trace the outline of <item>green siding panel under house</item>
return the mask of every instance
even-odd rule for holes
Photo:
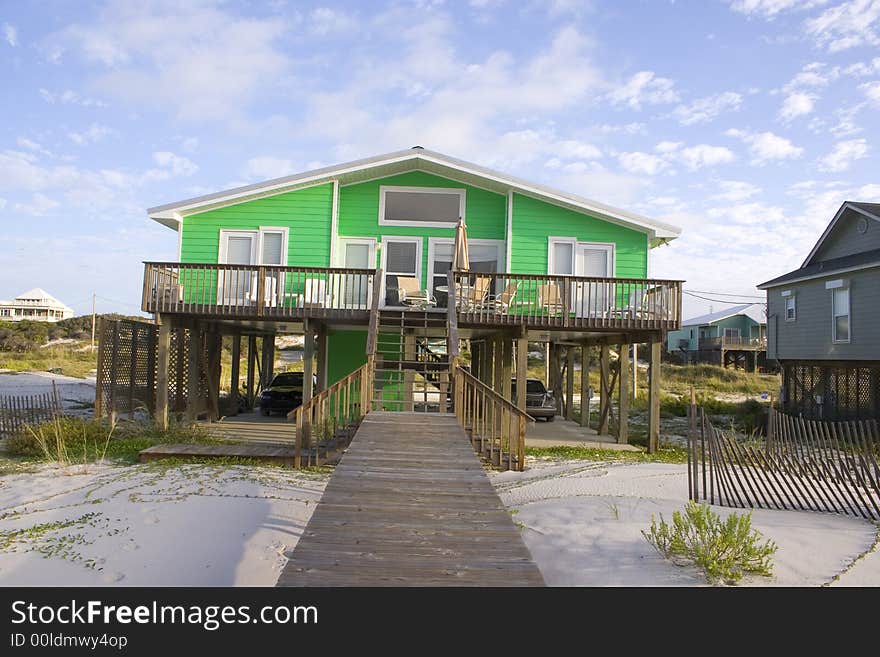
[[[329,329],[327,336],[327,386],[331,385],[357,369],[366,363],[366,351],[367,331],[355,330],[341,330]]]

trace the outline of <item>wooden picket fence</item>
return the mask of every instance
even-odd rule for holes
[[[57,389],[53,380],[51,393],[46,393],[34,395],[8,396],[0,396],[0,438],[19,432],[29,425],[33,425],[52,420],[63,412]]]
[[[731,507],[822,511],[850,515],[876,521],[880,520],[880,433],[877,420],[836,422],[809,420],[784,414],[771,407],[766,438],[745,441],[712,425],[702,408],[692,403],[689,410],[688,480],[690,499]]]

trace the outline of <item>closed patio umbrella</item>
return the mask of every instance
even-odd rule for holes
[[[467,229],[463,218],[459,218],[459,220],[455,230],[454,249],[452,267],[452,271],[469,271],[469,260],[467,238]]]

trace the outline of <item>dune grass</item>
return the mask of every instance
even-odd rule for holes
[[[83,378],[97,368],[97,351],[85,350],[81,351],[76,348],[61,346],[54,347],[46,347],[24,352],[18,352],[0,351],[0,369],[8,369],[16,372],[39,371],[57,371],[67,376]]]
[[[649,454],[644,451],[631,451],[569,446],[530,447],[526,447],[525,451],[526,455],[539,458],[553,458],[567,460],[613,461],[639,463],[644,462],[687,463],[687,452],[684,448],[671,445],[664,445],[654,454]]]

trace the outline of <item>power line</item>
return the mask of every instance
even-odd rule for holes
[[[745,295],[710,291],[690,290],[682,290],[689,293],[710,294],[716,296],[729,297],[733,297],[749,299],[756,299],[763,300],[766,298],[763,296]]]
[[[699,295],[693,293],[688,291],[683,291],[683,293],[698,299],[731,305],[740,304],[744,304],[747,302],[740,302],[735,300],[725,299],[712,298]],[[748,305],[756,305],[760,302],[749,302]]]

